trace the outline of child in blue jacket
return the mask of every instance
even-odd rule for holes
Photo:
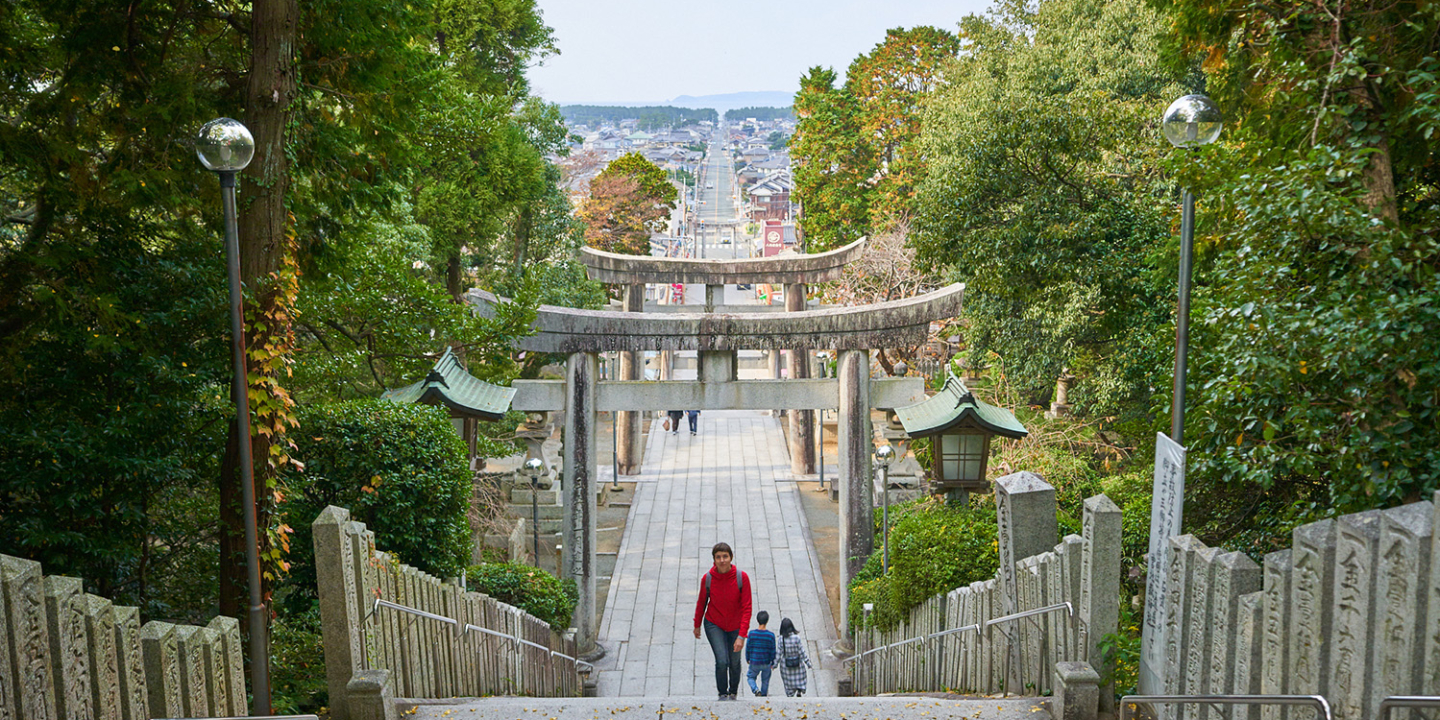
[[[746,651],[746,659],[749,664],[747,680],[754,696],[759,697],[768,697],[768,691],[775,655],[775,635],[766,629],[769,618],[768,612],[760,611],[756,617],[758,628],[750,631],[747,638]],[[757,687],[757,675],[761,681]]]

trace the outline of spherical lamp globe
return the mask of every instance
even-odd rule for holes
[[[540,477],[544,471],[544,462],[538,458],[529,458],[523,464],[523,473],[532,479]]]
[[[1207,96],[1199,94],[1190,94],[1182,97],[1173,102],[1165,112],[1162,119],[1162,131],[1166,139],[1174,146],[1187,149],[1194,148],[1211,143],[1217,138],[1223,128],[1223,120],[1219,109]]]
[[[195,146],[197,157],[207,169],[217,172],[236,172],[245,168],[252,159],[254,151],[254,141],[252,135],[242,123],[230,118],[218,118],[207,123],[198,131],[195,141]]]
[[[892,446],[887,444],[879,447],[875,452],[877,462],[882,466],[888,466],[895,454]]]

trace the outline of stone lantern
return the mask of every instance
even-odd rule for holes
[[[913,439],[932,437],[933,454],[931,472],[932,487],[935,492],[970,491],[988,491],[990,487],[986,477],[991,438],[997,435],[1012,439],[1026,437],[1029,433],[1011,412],[978,400],[959,378],[951,374],[942,389],[922,403],[894,411],[907,435]]]

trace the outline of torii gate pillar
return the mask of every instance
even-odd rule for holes
[[[574,615],[579,651],[588,656],[604,650],[597,645],[597,598],[596,525],[598,488],[596,446],[598,355],[592,352],[579,352],[568,355],[565,392],[563,509],[565,520],[562,542],[563,577],[574,578],[580,597]]]
[[[792,472],[801,475],[814,473],[816,468],[813,425],[814,411],[807,409],[790,409],[787,418],[790,424],[789,445]],[[810,378],[810,348],[792,348],[789,352],[788,376],[792,379]],[[806,310],[806,283],[790,283],[785,286],[786,311],[793,312]]]
[[[873,551],[873,506],[870,477],[873,443],[870,419],[870,371],[869,352],[865,350],[842,350],[838,357],[839,405],[837,438],[839,459],[840,513],[839,543],[841,576],[840,580],[841,608],[849,608],[849,583],[859,572]],[[848,623],[841,623],[845,630],[848,639]]]
[[[621,411],[616,414],[617,429],[616,438],[617,463],[621,475],[634,475],[639,471],[642,460],[642,411]],[[619,381],[638,381],[642,379],[643,367],[643,353],[635,351],[621,351]],[[644,284],[628,284],[624,291],[624,310],[628,312],[644,312]]]

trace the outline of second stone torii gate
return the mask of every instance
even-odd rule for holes
[[[931,321],[958,316],[965,286],[957,284],[923,296],[866,306],[763,314],[693,313],[647,314],[540,306],[534,335],[517,341],[519,350],[567,354],[566,380],[516,380],[513,409],[530,412],[564,411],[562,488],[564,509],[562,567],[578,584],[577,628],[581,651],[594,656],[604,652],[596,646],[596,500],[599,489],[595,433],[597,412],[682,407],[702,410],[791,408],[808,410],[838,408],[840,519],[839,546],[842,608],[848,606],[848,584],[873,551],[870,409],[906,407],[925,400],[922,378],[870,379],[871,348],[919,345],[926,339]],[[738,380],[735,370],[735,349],[777,350],[799,347],[839,351],[836,379]],[[635,352],[692,349],[700,353],[699,381],[598,382],[598,355],[602,352]],[[466,297],[483,315],[502,299],[474,289]]]

